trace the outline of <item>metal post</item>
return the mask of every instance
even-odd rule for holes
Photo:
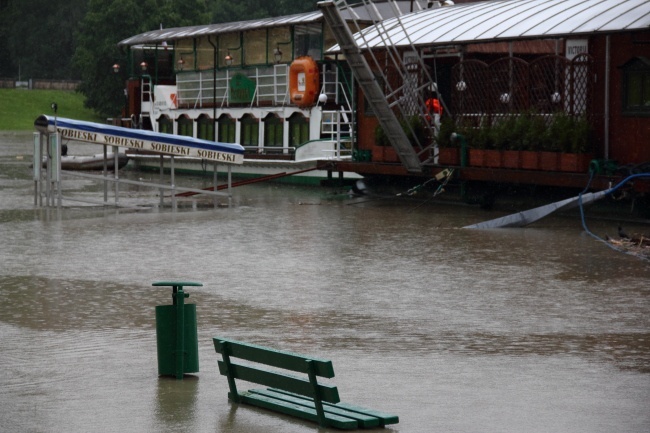
[[[185,332],[184,327],[185,322],[184,313],[184,298],[189,296],[189,294],[185,294],[182,286],[173,286],[173,291],[174,303],[176,306],[176,332],[175,373],[176,379],[183,379],[184,365],[183,367],[185,345],[184,340],[184,336]]]
[[[228,165],[228,178],[227,182],[228,188],[228,206],[231,207],[232,205],[232,169],[231,165]]]
[[[55,175],[54,184],[56,189],[57,201],[57,207],[61,208],[62,202],[61,174],[61,137],[57,128],[57,132],[55,134],[54,154],[55,168]]]
[[[33,169],[34,191],[34,206],[38,205],[39,187],[41,175],[42,163],[42,156],[41,148],[42,134],[35,132],[33,135]]]
[[[213,189],[214,191],[218,191],[218,183],[217,185],[218,179],[218,165],[216,161],[214,162],[213,175]],[[216,194],[213,198],[214,207],[216,208],[218,204],[218,200]]]
[[[174,159],[174,155],[171,155],[170,158],[171,183],[171,187],[172,207],[174,209],[176,209],[176,202],[175,181],[175,170]]]
[[[164,168],[164,164],[163,155],[160,155],[159,160],[159,182],[162,186],[163,182]],[[160,203],[160,207],[162,207],[164,202],[164,191],[161,187],[159,190]]]
[[[115,146],[113,146],[114,159],[114,163],[115,195],[115,205],[117,206],[119,202],[119,184],[118,163],[118,155],[119,147]]]
[[[106,204],[108,200],[108,181],[106,180],[107,176],[107,145],[103,145],[103,156],[104,158],[103,167],[104,185],[103,184],[104,192],[104,203]]]
[[[52,171],[51,145],[50,147],[51,134],[48,134],[47,139],[46,147],[47,151],[46,170],[46,207],[51,207],[51,193]]]

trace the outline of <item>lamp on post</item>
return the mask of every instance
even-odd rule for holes
[[[290,40],[288,41],[281,41],[276,43],[276,49],[275,47],[273,51],[273,55],[275,62],[276,63],[280,63],[282,59],[284,52],[280,49],[280,45],[289,45],[293,42]],[[291,48],[289,48],[289,57],[291,61]]]
[[[279,43],[274,50],[273,52],[274,58],[276,63],[280,63],[280,62],[282,58],[282,51],[280,50]]]

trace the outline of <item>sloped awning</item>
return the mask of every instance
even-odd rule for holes
[[[397,46],[412,45],[417,46],[440,45],[538,38],[564,37],[603,33],[650,29],[650,0],[499,0],[493,1],[459,4],[420,11],[397,18],[387,19],[378,25],[370,27],[355,35],[358,46],[362,49],[383,47],[387,44]],[[334,46],[328,52],[339,52],[338,46]]]

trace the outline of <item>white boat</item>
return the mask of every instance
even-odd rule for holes
[[[316,183],[326,179],[355,180],[362,178],[355,173],[327,171],[328,161],[353,160],[353,150],[357,147],[354,79],[346,61],[326,55],[323,49],[335,43],[320,11],[267,19],[150,31],[125,39],[118,44],[130,57],[127,63],[132,70],[123,70],[118,63],[113,69],[124,76],[127,99],[124,118],[113,120],[114,124],[176,135],[182,135],[215,142],[240,144],[245,150],[243,164],[231,168],[234,176],[252,177],[271,176],[283,173],[296,173],[287,179],[302,183]],[[161,158],[152,154],[129,150],[133,166],[141,169],[160,170]],[[194,172],[207,171],[205,161],[195,158],[174,156],[174,170]],[[164,168],[170,166],[170,157],[163,157]],[[374,18],[367,16],[366,21],[371,24]]]

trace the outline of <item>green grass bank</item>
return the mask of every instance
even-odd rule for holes
[[[84,96],[78,92],[55,90],[0,89],[0,131],[17,131],[32,130],[34,126],[34,120],[41,114],[54,115],[51,105],[55,101],[58,106],[57,115],[60,117],[104,123],[105,119],[101,118],[92,111],[84,107]]]

